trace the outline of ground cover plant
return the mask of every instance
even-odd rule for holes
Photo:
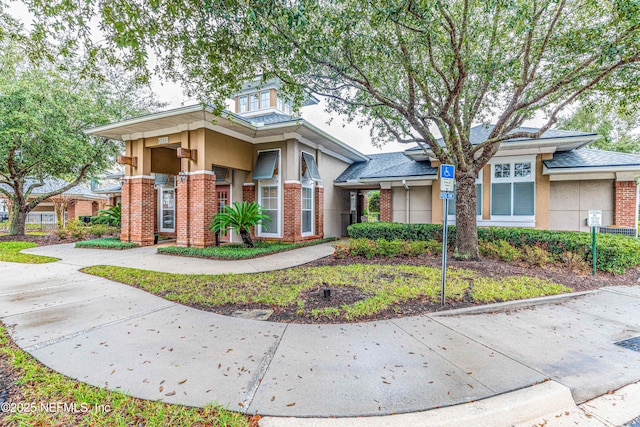
[[[335,238],[323,239],[297,243],[267,242],[261,241],[255,242],[253,247],[249,247],[239,244],[232,244],[203,248],[183,247],[171,246],[158,248],[158,254],[175,255],[210,259],[231,260],[248,259],[286,251],[303,247],[315,245],[336,240]]]
[[[37,244],[32,242],[24,242],[4,241],[0,243],[0,261],[10,262],[38,264],[58,261],[58,258],[28,254],[20,253],[21,250],[32,248],[37,246]]]
[[[395,317],[405,304],[416,304],[433,308],[439,305],[441,277],[439,268],[407,265],[352,264],[335,266],[301,267],[255,274],[197,275],[174,274],[111,266],[95,266],[86,268],[80,271],[135,286],[175,302],[229,315],[240,308],[269,308],[274,310],[273,320],[304,322],[333,322],[370,320],[376,318]],[[571,292],[570,288],[548,280],[532,277],[507,276],[501,277],[485,277],[470,269],[452,268],[448,270],[447,293],[450,309],[452,304],[464,305],[505,301]],[[333,296],[329,298],[322,297],[324,288],[329,288]]]
[[[76,242],[75,247],[78,248],[106,249],[110,249],[121,250],[134,248],[139,246],[138,244],[130,242],[122,242],[120,238],[114,237],[109,238],[102,238],[82,241]]]
[[[13,410],[0,412],[0,424],[10,426],[141,426],[210,426],[249,427],[252,423],[249,417],[210,405],[204,408],[195,408],[133,398],[122,393],[88,385],[66,377],[42,365],[12,342],[4,327],[0,327],[0,388],[6,391],[4,404],[13,404]],[[56,410],[39,410],[41,404],[46,405],[51,403],[78,409],[74,411]]]

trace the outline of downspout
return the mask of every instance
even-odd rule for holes
[[[406,198],[406,223],[409,224],[410,222],[410,196],[409,187],[406,182],[406,180],[402,180],[402,184],[405,190]]]

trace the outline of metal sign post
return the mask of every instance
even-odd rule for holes
[[[441,295],[441,305],[445,306],[446,273],[447,263],[448,226],[448,208],[449,200],[453,200],[455,196],[455,169],[453,165],[442,164],[440,167],[440,198],[444,200],[443,242],[442,247],[442,272]]]
[[[587,225],[591,227],[592,231],[592,256],[593,276],[595,277],[597,272],[596,265],[597,260],[596,245],[596,227],[602,226],[602,210],[589,210],[588,212]]]

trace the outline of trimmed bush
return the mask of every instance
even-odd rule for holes
[[[87,240],[75,243],[75,248],[111,249],[120,250],[135,248],[139,246],[138,244],[130,242],[123,242],[118,238],[98,238],[100,239]]]
[[[514,228],[489,227],[487,228],[478,228],[478,237],[480,242],[490,242],[496,244],[501,241],[505,241],[517,249],[522,250],[527,247],[539,247],[547,252],[555,259],[560,259],[563,254],[570,252],[583,255],[587,262],[591,262],[591,233]],[[363,238],[374,240],[382,239],[390,241],[397,239],[409,241],[442,241],[442,226],[435,224],[409,224],[380,222],[354,224],[348,227],[349,236],[354,239]],[[597,238],[597,270],[618,274],[624,273],[626,269],[640,265],[640,239],[621,235],[599,234]],[[455,241],[455,226],[449,226],[449,244],[453,245]]]
[[[362,256],[368,259],[378,256],[386,256],[390,257],[399,256],[418,256],[423,254],[438,255],[442,253],[441,243],[436,241],[407,241],[396,239],[391,241],[382,239],[373,240],[361,238],[363,239],[352,239],[348,242],[340,242],[334,246],[335,250],[334,255],[337,258],[344,258],[348,256]]]

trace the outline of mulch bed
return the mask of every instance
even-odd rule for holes
[[[560,266],[550,264],[543,267],[533,266],[520,262],[508,263],[491,259],[484,259],[480,262],[459,261],[448,259],[448,267],[478,271],[479,275],[488,277],[525,276],[537,277],[565,285],[577,292],[592,290],[607,286],[637,285],[640,278],[640,267],[628,269],[626,273],[621,275],[599,272],[594,278],[591,271],[576,271]],[[358,322],[398,318],[481,305],[466,297],[459,301],[446,301],[445,306],[426,298],[407,301],[401,305],[358,320]],[[268,307],[256,304],[237,304],[212,307],[193,305],[197,308],[225,315],[229,315],[238,310],[245,310],[270,308],[275,311],[268,321],[292,323],[344,323],[342,319],[323,318],[317,319],[310,316],[297,314],[297,306],[285,307]],[[355,264],[396,264],[441,268],[441,258],[424,255],[417,257],[377,257],[370,259],[362,257],[352,257],[340,259],[330,256],[305,264],[305,266],[331,266]],[[305,300],[305,312],[312,308],[339,307],[344,304],[351,304],[366,297],[358,288],[347,287],[342,290],[332,288],[331,299],[323,299],[323,288],[313,289],[300,297]]]
[[[68,243],[73,243],[85,239],[77,239],[71,238],[61,239],[57,236],[53,234],[45,235],[44,236],[38,235],[17,235],[16,236],[6,235],[0,236],[0,242],[5,242],[9,241],[16,242],[30,242],[35,243],[39,246],[45,246],[57,244]]]

